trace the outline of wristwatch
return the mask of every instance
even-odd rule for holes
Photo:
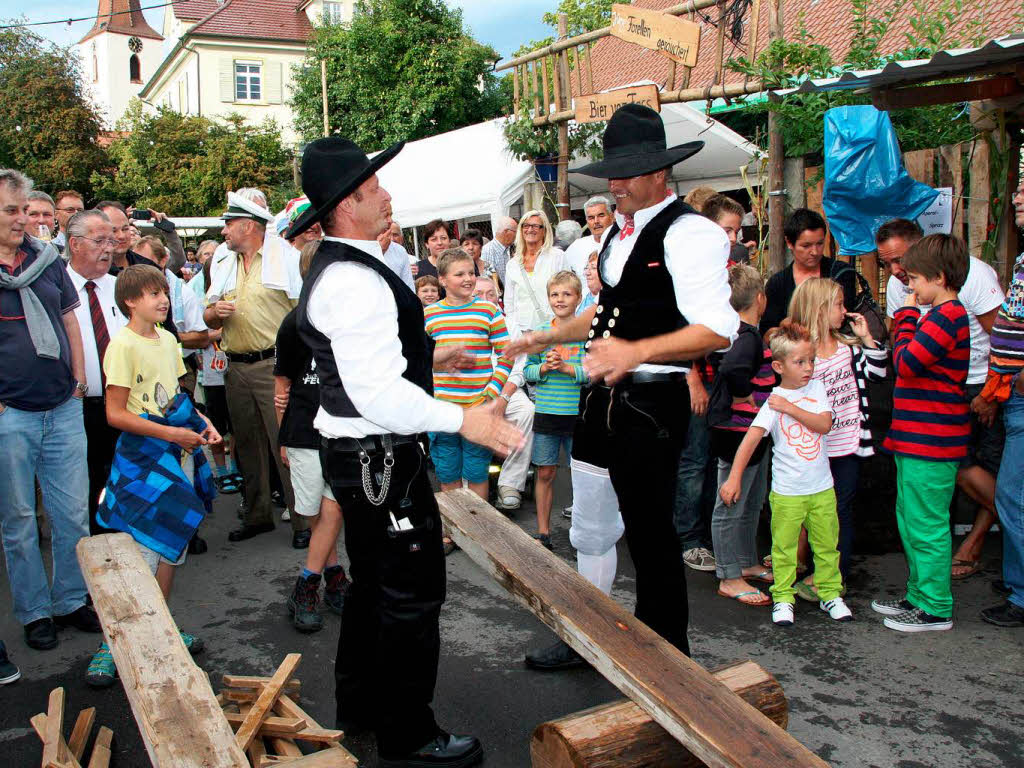
[[[75,388],[77,392],[83,395],[87,394],[88,390],[88,384],[80,382],[76,380],[75,383]]]
[[[511,396],[503,392],[502,392],[498,395],[507,402],[505,403],[510,403]]]

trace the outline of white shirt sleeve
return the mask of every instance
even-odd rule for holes
[[[975,317],[983,315],[1000,306],[1005,298],[995,270],[989,265],[975,257],[971,257],[967,280],[959,292],[959,299],[969,313]]]
[[[731,291],[728,281],[727,262],[731,245],[723,229],[699,215],[688,215],[682,217],[671,226],[666,236],[666,266],[672,276],[678,309],[690,324],[698,324],[731,341],[738,335],[739,317],[730,304]]]
[[[761,428],[770,434],[777,418],[778,413],[768,406],[766,401],[761,407],[750,426]]]
[[[184,327],[181,329],[186,332],[198,332],[207,331],[208,327],[203,319],[203,309],[200,301],[194,291],[189,289],[186,284],[181,287],[184,312]]]
[[[353,263],[335,263],[326,268],[314,287],[308,303],[308,313],[311,324],[330,339],[337,367],[350,400],[363,418],[395,434],[414,434],[427,431],[455,433],[462,427],[463,412],[459,406],[436,400],[402,376],[407,367],[398,334],[397,309],[392,291],[380,276],[363,266]]]
[[[902,306],[905,299],[905,293],[902,282],[894,276],[890,275],[886,287],[886,310],[888,317],[894,318],[896,312]]]

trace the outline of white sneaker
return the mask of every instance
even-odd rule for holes
[[[713,553],[705,547],[695,547],[686,550],[683,554],[682,558],[685,565],[695,570],[706,572],[712,572],[716,570],[716,562]]]
[[[497,501],[497,506],[502,509],[509,510],[516,510],[520,508],[521,504],[521,497],[520,493],[517,489],[506,486],[498,486]]]
[[[290,513],[288,509],[286,509],[281,512],[281,520],[284,521],[290,521],[291,517]]]
[[[787,603],[774,603],[772,610],[772,620],[774,624],[781,626],[792,626],[794,623],[794,608],[793,604]]]
[[[821,610],[826,611],[833,620],[840,621],[853,621],[853,616],[851,611],[844,601],[842,597],[837,597],[831,600],[818,602]]]
[[[563,518],[568,519],[572,518],[573,505],[569,505],[564,507],[561,514]]]

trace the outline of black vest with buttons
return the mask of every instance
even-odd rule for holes
[[[357,263],[375,272],[383,278],[394,295],[397,308],[398,332],[403,356],[408,364],[402,376],[432,396],[432,382],[433,342],[425,332],[422,305],[413,291],[382,261],[346,244],[325,240],[321,244],[304,279],[297,310],[298,329],[301,336],[313,351],[317,367],[321,405],[332,416],[353,418],[361,416],[345,391],[343,382],[338,372],[330,339],[312,326],[308,319],[307,308],[310,293],[321,273],[332,263],[352,262]],[[345,307],[340,306],[333,311],[345,312]]]
[[[597,309],[585,347],[589,347],[592,339],[616,337],[631,341],[669,333],[685,327],[689,322],[678,310],[672,277],[665,263],[664,239],[670,226],[682,215],[697,213],[694,209],[677,198],[643,227],[625,264],[619,282],[612,288],[602,282]],[[605,261],[620,230],[617,221],[609,231],[599,257],[599,276],[603,275]]]

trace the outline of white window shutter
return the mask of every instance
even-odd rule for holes
[[[220,89],[220,101],[231,103],[235,101],[235,90],[234,61],[230,58],[220,58],[220,65],[219,83]]]
[[[270,62],[264,65],[266,96],[267,102],[271,104],[281,104],[283,100],[282,97],[282,64],[279,62]]]

